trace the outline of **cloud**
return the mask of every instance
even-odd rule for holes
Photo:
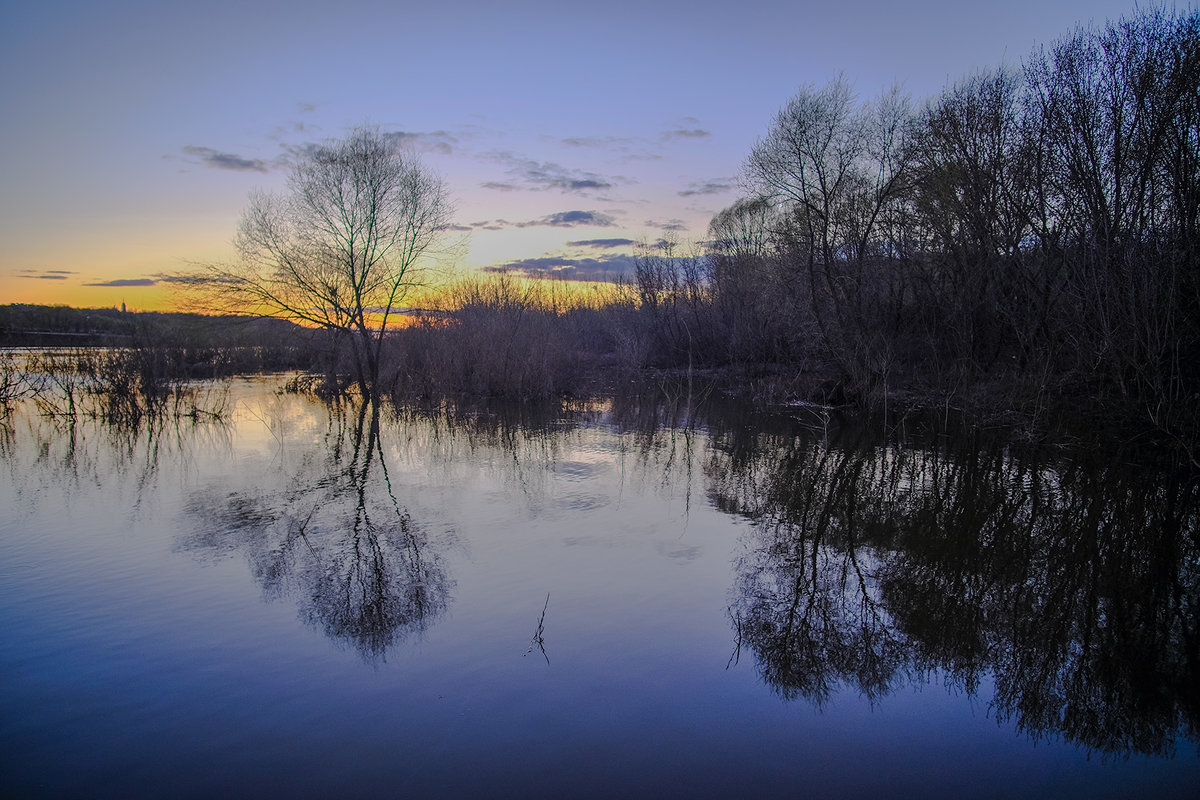
[[[602,137],[570,137],[561,139],[562,143],[574,147],[591,148],[620,149],[625,146],[636,142],[636,140],[629,138],[607,136]]]
[[[267,172],[269,168],[267,163],[261,159],[249,159],[233,154],[220,152],[212,148],[192,145],[188,145],[181,148],[184,154],[197,159],[205,165],[216,168],[237,171],[246,171]]]
[[[459,138],[444,130],[429,132],[390,131],[383,134],[384,139],[392,143],[417,151],[427,153],[437,153],[448,155],[453,152],[453,146],[458,143]]]
[[[663,156],[657,152],[658,145],[650,140],[639,138],[609,136],[591,137],[571,137],[554,140],[569,147],[584,149],[598,149],[619,155],[621,161],[626,162],[661,160]],[[612,180],[622,183],[632,182],[622,178]]]
[[[473,230],[498,231],[517,226],[517,224],[503,219],[497,219],[495,220],[486,220],[470,223],[467,227]]]
[[[718,178],[697,183],[691,183],[687,189],[677,192],[678,196],[685,197],[699,195],[703,195],[720,194],[737,188],[737,182],[735,178]]]
[[[543,257],[524,259],[484,268],[484,272],[503,273],[514,273],[530,278],[581,281],[592,281],[611,282],[635,272],[634,256],[610,256],[599,258],[568,258],[552,256]]]
[[[101,282],[85,283],[84,286],[93,287],[140,287],[153,286],[158,282],[154,279],[148,278],[137,278],[135,279],[117,279]]]
[[[661,137],[664,141],[668,141],[678,139],[698,139],[707,138],[712,135],[711,131],[700,128],[678,128],[661,133]]]
[[[585,247],[599,249],[608,249],[631,246],[637,243],[634,240],[621,238],[607,238],[605,239],[592,239],[572,241],[567,241],[567,246],[576,247]]]
[[[597,211],[572,210],[550,214],[537,219],[515,222],[503,219],[487,220],[471,223],[468,227],[475,230],[498,231],[510,228],[549,227],[576,227],[580,226],[613,227],[617,224],[613,216]]]
[[[552,162],[541,162],[519,156],[510,152],[491,152],[483,157],[507,165],[507,174],[516,180],[500,182],[493,181],[480,184],[485,188],[507,191],[523,188],[534,190],[558,190],[564,192],[583,192],[607,189],[615,185],[615,178],[609,179],[592,172],[567,168]]]
[[[156,275],[154,280],[158,282],[178,284],[189,286],[199,286],[219,284],[241,284],[246,282],[245,278],[226,276],[213,276],[203,272],[195,272],[193,273],[165,273]]]
[[[615,226],[615,219],[611,216],[600,212],[575,210],[555,213],[534,221],[524,223],[519,227],[525,227],[541,225],[560,227],[571,227],[583,225],[602,227],[610,227]]]
[[[591,189],[599,189],[610,188],[613,184],[604,181],[598,178],[585,178],[581,179],[572,179],[560,185],[572,191]]]
[[[45,270],[26,269],[18,271],[18,277],[30,279],[51,280],[66,280],[67,276],[77,274],[77,271],[67,270]]]
[[[679,219],[671,219],[664,221],[649,219],[643,223],[648,227],[656,228],[660,230],[672,232],[686,232],[688,228],[685,222]]]

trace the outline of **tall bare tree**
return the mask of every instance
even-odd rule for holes
[[[1200,262],[1196,255],[1197,203],[1200,196],[1200,12],[1177,13],[1152,8],[1098,28],[1081,28],[1035,58],[1027,69],[1032,124],[1042,148],[1035,180],[1045,189],[1050,211],[1036,231],[1043,239],[1057,238],[1063,266],[1065,293],[1072,308],[1059,334],[1079,355],[1075,370],[1105,377],[1120,399],[1140,404],[1157,425],[1169,430],[1182,426],[1194,431],[1200,420],[1195,402],[1200,348],[1198,313]]]
[[[309,148],[293,166],[285,194],[253,193],[234,240],[241,259],[235,264],[210,267],[204,283],[218,292],[227,310],[288,319],[333,331],[336,339],[350,346],[355,379],[365,395],[378,393],[384,337],[406,295],[414,285],[424,259],[432,254],[451,221],[452,209],[445,184],[414,155],[399,148],[393,139],[373,128],[357,128],[345,138]]]
[[[906,156],[913,117],[908,97],[895,87],[870,103],[857,103],[850,84],[840,76],[819,89],[804,85],[778,113],[767,135],[756,143],[744,166],[745,183],[757,195],[781,210],[790,223],[786,237],[792,260],[809,276],[813,315],[829,353],[857,394],[876,391],[887,371],[891,356],[881,322],[892,318],[901,292],[889,263],[899,252],[895,238],[903,229],[898,213],[908,176]]]

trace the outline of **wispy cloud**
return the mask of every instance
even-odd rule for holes
[[[470,230],[498,231],[517,226],[517,224],[504,219],[496,219],[494,220],[487,220],[477,221],[464,226]]]
[[[246,158],[234,154],[221,152],[213,148],[193,145],[187,145],[180,149],[185,155],[197,160],[204,165],[216,168],[237,171],[253,171],[266,173],[269,169],[269,164],[261,159]]]
[[[485,272],[506,273],[514,273],[530,278],[581,281],[614,281],[621,277],[633,274],[635,267],[633,256],[616,255],[597,258],[570,258],[550,256],[517,260],[485,268]]]
[[[653,219],[649,219],[644,222],[645,226],[669,232],[686,232],[688,228],[685,222],[680,219],[657,220]]]
[[[622,238],[602,238],[600,239],[592,239],[571,241],[567,242],[567,246],[574,247],[582,247],[598,249],[611,249],[631,246],[637,243],[634,240]]]
[[[694,128],[688,129],[678,128],[661,133],[663,141],[669,141],[677,139],[698,139],[707,138],[712,135],[710,131],[699,128]]]
[[[617,155],[622,162],[652,161],[660,160],[664,157],[660,152],[662,139],[656,140],[644,138],[606,136],[581,136],[547,140],[573,148],[598,150]],[[625,178],[613,178],[615,183],[629,183],[636,182]]]
[[[77,271],[67,270],[45,270],[26,269],[18,271],[18,277],[29,279],[50,280],[66,280],[68,276],[77,274]]]
[[[459,141],[456,136],[444,130],[428,132],[390,131],[383,134],[385,139],[399,145],[421,152],[449,155],[453,152],[454,147]]]
[[[82,285],[90,287],[144,287],[156,285],[157,280],[149,278],[137,278],[133,279],[115,279],[107,281],[86,283]]]
[[[505,191],[520,189],[537,190],[557,190],[565,192],[587,192],[612,188],[619,179],[607,178],[589,171],[568,168],[553,162],[541,162],[504,151],[494,151],[482,157],[507,165],[506,173],[513,179],[509,181],[491,181],[480,184],[484,188]]]
[[[721,194],[737,188],[737,178],[717,178],[706,181],[690,183],[688,188],[680,191],[677,194],[682,197],[701,195]]]
[[[583,148],[595,148],[615,150],[620,150],[638,142],[639,140],[626,137],[604,136],[600,137],[569,137],[561,139],[561,142],[569,146]]]
[[[523,221],[511,221],[503,219],[487,220],[470,223],[468,229],[495,231],[512,228],[547,227],[579,227],[583,226],[602,227],[614,227],[617,223],[613,216],[597,211],[572,210],[550,214],[536,219]]]
[[[588,211],[574,210],[555,213],[542,218],[521,224],[520,227],[538,226],[542,225],[560,227],[591,226],[602,227],[611,227],[615,225],[615,219],[610,215],[595,211]]]
[[[241,284],[246,282],[245,278],[235,277],[214,277],[203,272],[194,272],[190,273],[161,273],[155,276],[154,281],[164,283],[191,286],[198,286],[224,284]]]

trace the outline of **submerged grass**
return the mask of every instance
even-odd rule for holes
[[[86,348],[27,351],[20,355],[8,352],[0,360],[0,387],[4,388],[0,404],[6,412],[15,400],[30,400],[43,415],[67,418],[90,417],[117,424],[137,424],[149,418],[220,418],[227,412],[227,393],[222,385],[192,380],[187,362],[172,348],[133,347],[129,348]]]

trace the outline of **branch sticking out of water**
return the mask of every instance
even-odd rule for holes
[[[533,652],[535,647],[540,651],[548,664],[550,663],[544,647],[544,641],[543,637],[544,627],[544,621],[549,600],[550,594],[548,593],[546,599],[537,627],[533,636],[529,647],[524,655],[528,655]]]

